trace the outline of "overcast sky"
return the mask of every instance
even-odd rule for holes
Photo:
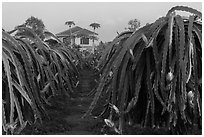
[[[2,27],[6,30],[11,30],[16,26],[23,23],[28,17],[33,16],[37,17],[43,21],[47,29],[53,33],[57,33],[68,29],[68,26],[63,25],[66,21],[73,20],[77,26],[83,27],[91,30],[93,29],[89,27],[90,23],[96,22],[101,24],[101,28],[97,29],[96,31],[99,35],[100,40],[104,41],[109,41],[115,38],[118,32],[122,32],[127,25],[128,21],[131,19],[137,18],[141,21],[141,25],[145,25],[147,23],[152,23],[161,16],[165,16],[169,9],[174,6],[178,5],[189,6],[198,10],[202,12],[202,3],[180,3],[182,2],[174,3],[166,2],[162,3],[154,2],[155,3],[146,2],[142,3],[137,2],[133,3],[127,2],[129,3],[98,3],[100,2],[94,3],[87,3],[89,2],[81,3],[71,3],[69,2],[65,3],[59,2],[61,3],[41,3],[43,2],[34,3],[28,2],[30,3],[10,3],[12,2],[6,3],[4,2],[2,5]]]

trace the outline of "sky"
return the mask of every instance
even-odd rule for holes
[[[65,22],[70,20],[74,21],[76,25],[87,29],[92,30],[92,29],[89,25],[94,22],[100,23],[101,27],[95,31],[99,34],[99,40],[105,42],[111,41],[117,36],[117,32],[121,32],[125,30],[125,27],[127,27],[128,21],[135,18],[140,20],[142,26],[148,23],[152,23],[161,16],[165,16],[168,11],[174,6],[180,5],[184,6],[188,6],[196,9],[202,11],[202,2],[196,2],[192,3],[188,2],[187,3],[181,2],[148,2],[98,2],[95,3],[87,2],[82,3],[82,2],[73,3],[69,2],[27,2],[16,2],[18,3],[10,2],[2,2],[2,26],[6,31],[11,30],[16,26],[25,22],[25,20],[31,16],[34,16],[40,19],[44,22],[46,29],[55,34],[68,29],[68,26],[65,26]]]

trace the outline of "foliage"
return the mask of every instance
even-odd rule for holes
[[[190,8],[181,6],[177,6],[172,8],[165,17],[161,17],[153,23],[145,26],[134,32],[130,31],[125,32],[116,37],[103,54],[100,59],[98,67],[100,69],[101,79],[93,100],[88,110],[84,116],[91,115],[101,117],[110,123],[113,123],[115,131],[123,135],[126,125],[133,126],[139,124],[144,127],[151,126],[149,127],[155,128],[165,126],[175,134],[186,134],[190,132],[192,128],[196,126],[200,128],[202,122],[201,118],[202,114],[202,63],[202,15],[200,12]],[[175,13],[176,10],[183,10],[192,13],[189,18],[185,19]]]
[[[65,24],[66,25],[70,26],[69,27],[70,29],[72,25],[75,25],[74,21],[66,21]]]
[[[44,38],[43,31],[44,33],[45,26],[42,20],[37,18],[33,16],[29,17],[31,18],[28,18],[22,26],[30,28],[43,40]]]
[[[91,23],[90,25],[94,30],[95,32],[95,29],[100,28],[100,24],[96,23]]]
[[[65,47],[62,42],[60,47],[52,47],[52,48],[39,38],[36,33],[29,28],[25,27],[17,27],[13,32],[17,31],[24,32],[16,36],[9,35],[6,31],[2,31],[2,58],[3,62],[2,77],[2,93],[2,100],[2,120],[3,130],[8,134],[18,134],[24,129],[27,124],[35,124],[43,118],[48,118],[45,108],[46,105],[53,105],[48,101],[52,96],[63,95],[68,97],[73,93],[73,89],[78,82],[78,71],[75,66],[74,61],[76,58],[70,50]]]
[[[90,67],[97,72],[99,70],[98,63],[99,65],[99,61],[100,59],[108,48],[108,43],[104,43],[101,41],[95,48],[94,54],[87,51],[85,51],[81,54],[83,54],[83,63],[85,66],[89,66]]]
[[[140,22],[138,19],[133,19],[128,22],[129,27],[127,28],[131,31],[134,31],[138,29],[139,28],[141,23]]]

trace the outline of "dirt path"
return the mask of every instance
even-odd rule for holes
[[[103,121],[89,117],[83,118],[81,117],[84,115],[88,108],[91,102],[93,97],[84,96],[90,92],[93,87],[95,86],[96,82],[94,81],[94,77],[92,77],[93,71],[89,70],[82,70],[80,73],[80,81],[78,86],[75,90],[75,92],[73,96],[73,98],[66,98],[59,96],[60,97],[55,97],[49,101],[54,105],[50,107],[46,107],[46,110],[51,118],[43,120],[43,124],[41,126],[40,124],[34,127],[29,126],[25,128],[23,132],[20,134],[32,135],[30,134],[51,135],[92,135],[101,134],[100,130],[101,130],[102,125],[104,124]]]
[[[80,81],[77,90],[76,89],[77,96],[73,101],[73,103],[74,101],[76,106],[73,107],[73,111],[71,111],[69,116],[66,117],[66,121],[70,124],[72,125],[72,127],[71,131],[68,132],[68,134],[77,135],[85,135],[100,134],[97,132],[100,132],[96,128],[100,125],[101,121],[98,120],[90,117],[82,118],[83,114],[84,115],[88,108],[93,98],[94,97],[90,97],[86,96],[92,89],[95,85],[96,84],[93,77],[92,76],[92,71],[88,70],[82,70],[80,74]]]

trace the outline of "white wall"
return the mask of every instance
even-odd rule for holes
[[[80,44],[80,38],[76,38],[75,41],[76,44],[81,46],[84,47],[88,46],[92,46],[93,44],[92,40],[89,39],[89,44]],[[95,44],[97,41],[94,41]]]
[[[80,44],[80,38],[75,38],[75,44],[76,44],[81,46],[81,50],[86,50],[93,51],[92,47],[93,49],[93,42],[90,38],[89,40],[89,44]],[[95,48],[99,43],[100,42],[95,40],[94,43]]]
[[[80,38],[75,38],[75,43],[78,45],[80,45]]]

